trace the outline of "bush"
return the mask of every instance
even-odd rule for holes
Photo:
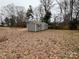
[[[51,12],[47,11],[43,19],[42,18],[42,22],[44,22],[48,24],[49,25],[50,24]]]
[[[20,22],[22,23],[17,23],[16,27],[27,27],[26,22]]]
[[[77,21],[78,20],[74,19],[70,21],[69,22],[69,29],[72,30],[76,30],[77,28]]]

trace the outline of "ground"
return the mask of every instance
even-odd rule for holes
[[[69,30],[49,30],[38,32],[29,32],[28,33],[27,28],[4,28],[0,27],[0,59],[79,59],[79,31],[77,30],[71,30],[73,31]]]

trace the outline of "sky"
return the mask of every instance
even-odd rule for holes
[[[27,10],[30,4],[31,6],[32,4],[32,8],[38,7],[40,3],[40,0],[0,0],[0,10],[1,8],[1,7],[5,6],[9,4],[13,4],[17,6],[22,6],[26,8]],[[54,15],[55,13],[56,15],[59,10],[58,11],[57,6],[55,6],[55,8],[54,6],[52,10],[54,11],[52,11]]]
[[[12,4],[12,3],[18,6],[24,6],[26,8],[30,5],[34,6],[32,7],[36,7],[40,4],[40,0],[0,0],[0,7],[3,6],[7,5],[8,4]]]
[[[9,4],[13,4],[17,6],[24,6],[26,9],[30,6],[28,5],[32,5],[33,8],[34,6],[34,8],[38,6],[39,6],[40,2],[40,0],[0,0],[0,7],[1,7],[5,6]],[[56,8],[55,9],[56,11]]]

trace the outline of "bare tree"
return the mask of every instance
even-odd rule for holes
[[[10,18],[8,19],[8,23],[10,23],[10,26],[17,26],[17,23],[21,22],[19,23],[21,24],[23,20],[24,22],[25,16],[24,17],[25,12],[24,9],[25,11],[24,7],[18,6],[13,5],[15,4],[8,4],[8,5],[3,7],[2,10],[4,12],[2,12],[5,16],[6,14],[6,17]]]
[[[78,19],[79,13],[79,0],[75,0],[73,6],[74,4],[73,10],[76,16],[76,19]]]
[[[60,10],[64,17],[64,21],[67,25],[69,21],[72,20],[73,10],[73,6],[74,0],[65,0],[59,1],[61,0],[56,0],[56,1],[58,4],[60,8]]]
[[[45,14],[45,12],[43,6],[40,5],[34,9],[34,15],[36,20],[42,20]]]
[[[7,22],[6,22],[6,20],[5,21],[6,23],[10,23],[10,24],[7,24],[9,26],[10,25],[10,26],[13,26],[13,24],[15,23],[15,19],[14,18],[15,18],[15,7],[14,4],[9,4],[3,7],[2,9],[3,12],[2,12],[5,15],[10,18],[9,19],[7,19]],[[14,22],[13,22],[14,19]],[[14,18],[13,17],[14,17]],[[13,18],[13,19],[12,18]],[[11,19],[12,19],[12,20]]]
[[[65,15],[69,13],[69,7],[70,9],[69,4],[69,0],[63,0],[59,1],[61,0],[56,0],[57,4],[58,4],[60,9],[60,13],[63,13]]]
[[[15,5],[13,4],[9,4],[3,7],[3,11],[7,14],[7,16],[11,17],[11,15],[15,15]]]
[[[74,8],[75,0],[70,0],[70,17],[69,28],[72,30],[77,29],[77,20],[73,18],[74,10]]]
[[[50,10],[55,4],[54,5],[54,0],[40,0],[41,3],[45,10],[45,12],[50,11]]]
[[[70,0],[70,20],[73,20],[72,16],[73,14],[73,6],[74,0]]]
[[[26,24],[26,12],[25,8],[18,6],[16,6],[16,11],[17,19],[16,20],[17,26],[21,26],[25,27],[26,26],[25,22]]]

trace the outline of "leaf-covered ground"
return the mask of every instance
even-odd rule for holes
[[[77,30],[72,30],[74,31],[68,30],[49,30],[38,32],[28,32],[26,28],[4,28],[0,27],[0,59],[79,59],[79,31]]]

